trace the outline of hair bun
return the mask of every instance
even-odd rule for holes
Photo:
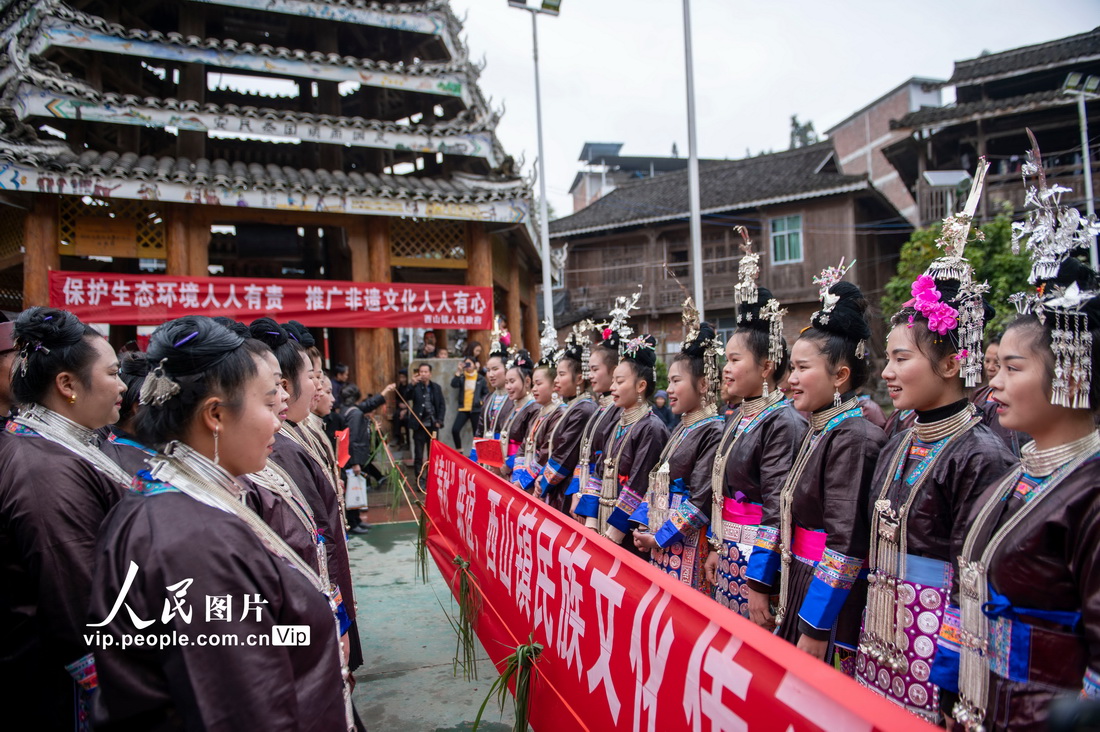
[[[187,376],[204,372],[223,360],[240,346],[245,339],[206,316],[185,316],[165,323],[156,329],[151,337],[147,357],[153,365],[158,366],[163,362],[164,373],[173,376]]]
[[[248,325],[225,316],[214,316],[213,320],[233,332],[245,339],[253,338]]]
[[[698,333],[694,339],[682,348],[682,352],[691,357],[703,357],[707,349],[717,336],[713,326],[707,322],[703,322],[699,324]]]
[[[150,370],[149,361],[147,354],[143,352],[130,352],[122,355],[119,372],[123,380],[129,383],[128,379],[142,378],[148,375]]]
[[[657,342],[653,336],[647,334],[633,337],[622,346],[622,358],[633,361],[644,367],[654,368],[657,360],[656,348]]]
[[[763,331],[768,333],[770,326],[769,322],[760,316],[760,312],[767,303],[775,297],[768,288],[757,287],[757,301],[742,303],[737,314],[737,327]]]
[[[305,348],[310,348],[315,347],[316,341],[313,335],[304,325],[297,321],[292,320],[282,325],[288,336],[299,343]]]
[[[812,317],[811,322],[813,326],[822,330],[840,335],[852,341],[865,340],[871,338],[871,331],[866,316],[868,304],[859,288],[850,282],[840,281],[830,287],[828,293],[838,298],[830,312],[818,311]]]
[[[535,364],[529,352],[525,349],[519,349],[513,356],[508,365],[511,368],[519,368],[522,370],[531,371],[535,368]]]
[[[69,311],[44,307],[32,307],[21,313],[17,318],[13,327],[15,343],[19,349],[40,346],[47,349],[61,348],[78,344],[85,335],[85,324]]]
[[[287,343],[289,339],[287,331],[270,317],[262,317],[253,321],[249,326],[249,330],[253,338],[257,339],[268,346],[273,350]]]

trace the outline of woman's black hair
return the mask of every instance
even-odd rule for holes
[[[160,378],[161,373],[179,386],[179,391],[158,406],[155,402],[143,405],[134,421],[135,432],[140,442],[157,448],[185,436],[199,406],[212,395],[222,398],[224,406],[231,410],[240,409],[243,400],[242,387],[258,373],[256,362],[267,351],[263,344],[253,339],[245,339],[210,318],[202,316],[186,316],[163,324],[151,335],[147,358],[155,370],[147,379]]]
[[[753,303],[743,303],[738,314],[738,325],[733,335],[744,334],[746,346],[758,364],[770,359],[770,322],[760,317],[760,312],[769,300],[775,299],[769,289],[760,287],[758,291],[757,300]],[[777,383],[783,379],[789,368],[789,352],[785,338],[781,338],[781,358],[774,365],[773,378]]]
[[[535,368],[535,364],[528,351],[521,348],[507,365],[507,371],[515,370],[520,374],[521,378],[526,381],[529,389],[533,383],[533,373]]]
[[[297,399],[301,392],[298,382],[301,374],[305,370],[301,356],[306,353],[306,348],[297,339],[291,339],[285,329],[269,317],[263,317],[252,322],[249,327],[252,338],[267,346],[274,354],[279,365],[282,377],[290,386],[289,390],[292,398]]]
[[[656,360],[656,341],[651,335],[638,336],[649,347],[641,347],[631,352],[629,351],[623,354],[620,363],[625,364],[630,368],[636,379],[644,379],[647,385],[644,396],[647,400],[652,398],[656,391],[656,374],[655,370]]]
[[[214,316],[213,320],[245,339],[252,337],[248,325],[225,316]]]
[[[311,361],[322,361],[322,356],[321,352],[316,344],[316,340],[311,331],[305,326],[298,321],[292,320],[282,325],[282,327],[290,339],[300,344]]]
[[[474,352],[477,348],[481,347],[481,343],[476,340],[471,340],[466,343],[463,352],[463,358],[474,360],[480,364],[480,356],[475,356]]]
[[[342,406],[352,406],[357,404],[361,399],[361,393],[358,387],[353,384],[346,384],[341,389],[339,396],[339,401]]]
[[[693,341],[686,345],[682,349],[673,359],[672,363],[683,363],[687,364],[695,386],[697,382],[705,377],[705,359],[706,349],[716,336],[714,328],[708,322],[702,322],[699,327],[699,333]]]
[[[43,307],[32,307],[20,313],[13,325],[15,346],[19,354],[11,381],[11,389],[17,403],[22,404],[39,403],[46,397],[59,373],[72,372],[86,389],[91,385],[91,369],[97,357],[93,339],[103,337],[68,311]]]
[[[831,372],[835,373],[841,366],[849,366],[849,390],[857,389],[865,384],[870,374],[869,359],[856,357],[855,353],[858,342],[870,339],[871,332],[867,317],[868,304],[858,287],[842,280],[831,287],[828,293],[839,298],[830,313],[816,312],[811,319],[812,325],[803,332],[799,338],[815,342],[826,361]]]
[[[121,354],[119,376],[127,388],[123,395],[120,411],[120,422],[124,422],[130,418],[139,402],[141,388],[150,369],[147,354],[143,352],[138,351]]]

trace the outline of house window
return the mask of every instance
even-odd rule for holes
[[[802,261],[802,219],[800,214],[772,219],[770,225],[773,263],[789,263]]]

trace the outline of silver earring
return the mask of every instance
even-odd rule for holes
[[[770,392],[768,383],[766,379],[763,382],[762,393],[762,397],[766,398],[770,396]]]
[[[643,393],[638,393],[637,396],[637,405],[641,405],[645,403],[645,397]]]
[[[216,426],[213,431],[214,447],[214,465],[220,465],[219,444],[219,430]]]
[[[836,387],[834,390],[833,405],[835,407],[840,407],[842,403],[841,396],[839,391]]]

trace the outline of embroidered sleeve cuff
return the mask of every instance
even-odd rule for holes
[[[829,630],[837,620],[841,609],[864,565],[864,559],[847,556],[826,548],[821,560],[817,563],[809,589],[799,612],[799,618],[817,630]]]
[[[746,576],[751,581],[768,588],[774,587],[781,562],[781,556],[779,552],[779,532],[777,527],[769,526],[759,526],[757,536],[748,563]]]
[[[958,607],[949,604],[945,609],[938,636],[936,650],[932,665],[930,676],[930,681],[944,691],[957,694],[959,687],[960,648],[959,643],[960,611]]]
[[[704,529],[708,523],[708,519],[703,512],[693,504],[685,501],[680,506],[678,510],[670,514],[669,518],[665,523],[655,534],[655,538],[659,546],[665,548],[676,542],[683,542],[688,537]]]
[[[1086,671],[1083,681],[1082,697],[1092,699],[1100,698],[1100,672],[1088,667]]]
[[[581,494],[575,513],[580,516],[595,518],[598,516],[599,501],[599,497],[590,494],[586,492]]]
[[[558,485],[566,476],[561,473],[562,466],[552,459],[549,459],[547,465],[543,470],[543,475],[539,483],[549,486]]]
[[[642,501],[629,515],[628,522],[642,526],[648,526],[648,502]]]

